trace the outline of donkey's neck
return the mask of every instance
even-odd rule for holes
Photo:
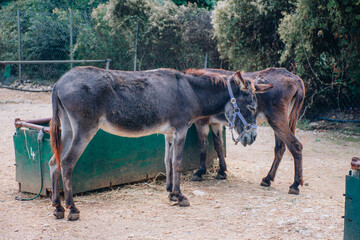
[[[225,109],[225,105],[230,101],[230,96],[228,90],[226,86],[214,85],[204,86],[205,85],[200,86],[197,84],[193,84],[190,82],[191,85],[198,98],[198,102],[201,107],[201,116],[209,116],[217,114],[224,113]],[[232,89],[235,96],[239,91],[238,87],[235,87],[235,83],[231,82]]]

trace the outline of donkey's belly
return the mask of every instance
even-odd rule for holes
[[[228,125],[228,121],[226,119],[224,114],[219,114],[217,115],[211,116],[210,119],[210,124],[217,124]]]
[[[150,126],[146,128],[144,128],[140,130],[136,130],[128,129],[118,125],[114,124],[111,123],[105,120],[100,127],[103,130],[109,133],[120,136],[125,137],[140,137],[155,134],[170,134],[174,133],[169,123],[165,123],[154,126]]]

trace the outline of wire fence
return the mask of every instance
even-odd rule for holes
[[[48,12],[36,13],[29,15],[25,10],[24,14],[19,10],[15,11],[9,11],[6,15],[2,16],[1,24],[8,27],[7,32],[1,35],[0,48],[0,78],[3,84],[10,84],[17,80],[24,82],[33,82],[52,83],[59,79],[63,74],[75,66],[84,65],[94,65],[100,67],[109,67],[109,61],[103,60],[91,60],[73,61],[73,41],[76,36],[73,26],[77,22],[73,22],[71,10],[69,11],[68,18],[63,19],[59,18],[54,19],[54,14]],[[85,22],[85,16],[81,21]]]
[[[99,23],[94,20],[90,13],[85,11],[81,12],[64,11],[56,13],[52,12],[37,12],[21,11],[17,10],[0,17],[0,27],[8,26],[6,32],[0,33],[0,81],[4,84],[10,84],[17,80],[21,82],[30,82],[53,83],[59,79],[62,75],[73,67],[83,65],[92,65],[105,68],[107,63],[90,63],[90,61],[77,63],[61,63],[57,62],[37,64],[14,63],[14,61],[40,61],[98,59],[112,59],[110,69],[127,70],[143,70],[163,67],[180,69],[209,67],[220,68],[222,63],[215,47],[210,51],[203,51],[200,46],[193,45],[179,44],[179,40],[170,39],[159,44],[149,41],[150,32],[137,24],[133,26],[133,31],[128,34],[110,34],[100,27],[96,27]],[[125,39],[131,37],[132,39]]]

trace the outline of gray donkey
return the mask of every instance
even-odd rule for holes
[[[175,70],[165,69],[131,72],[99,69],[94,67],[76,67],[68,72],[55,84],[52,95],[52,101],[53,115],[50,127],[51,142],[54,154],[49,163],[52,181],[53,205],[56,208],[54,214],[57,218],[64,218],[65,209],[61,205],[59,190],[59,177],[61,172],[63,182],[66,208],[70,208],[68,220],[78,220],[80,211],[75,207],[73,199],[71,176],[76,163],[90,141],[100,128],[110,133],[126,137],[139,137],[157,133],[165,134],[166,189],[170,192],[169,199],[173,201],[178,201],[179,206],[189,206],[189,200],[180,192],[180,177],[182,166],[183,149],[188,128],[198,119],[216,114],[227,112],[227,116],[234,115],[232,121],[241,139],[245,139],[249,142],[254,142],[256,135],[256,117],[254,109],[256,108],[255,92],[264,92],[272,88],[272,84],[254,84],[253,79],[245,79],[239,71],[229,77],[218,73],[209,73],[199,76],[187,75]]]

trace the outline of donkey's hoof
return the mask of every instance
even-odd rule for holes
[[[299,189],[298,188],[294,188],[290,187],[288,194],[300,195],[299,194]]]
[[[179,206],[184,207],[190,206],[190,202],[189,202],[188,198],[185,197],[185,196],[181,196],[178,198],[178,202]]]
[[[228,178],[227,177],[226,173],[218,173],[216,177],[215,178],[219,180],[223,180]]]
[[[56,209],[55,210],[53,213],[54,216],[58,219],[63,219],[64,217],[65,209],[59,204],[56,206],[55,204]]]
[[[53,215],[58,219],[63,219],[64,217],[64,215],[65,211],[63,210],[61,211],[57,209],[53,212]]]
[[[172,192],[172,188],[173,188],[172,184],[167,184],[166,187],[166,189],[168,192]]]
[[[80,213],[72,213],[70,212],[68,216],[68,220],[71,221],[75,221],[79,219],[80,215]]]
[[[194,174],[193,173],[191,180],[192,181],[202,181],[202,176],[201,176]]]
[[[70,212],[68,216],[68,220],[70,221],[74,221],[78,220],[80,216],[80,212],[76,207],[72,206],[71,208],[70,206]]]
[[[263,178],[261,184],[259,185],[266,187],[270,187],[271,185],[271,181],[269,179],[265,178]]]
[[[178,201],[179,200],[177,196],[174,194],[170,193],[169,196],[168,195],[170,201]]]

